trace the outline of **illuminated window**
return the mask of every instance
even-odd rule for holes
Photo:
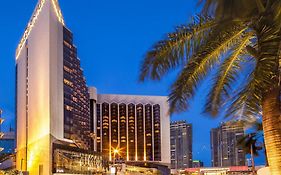
[[[73,101],[78,102],[78,99],[75,97],[73,97]]]
[[[64,79],[64,84],[69,85],[67,86],[73,87],[73,83],[66,79]]]
[[[64,41],[64,43],[67,47],[72,48],[72,46],[66,41]]]
[[[69,73],[72,73],[72,71],[69,67],[65,66],[64,65],[64,70]]]
[[[68,111],[72,111],[72,107],[71,107],[67,105],[66,104],[66,108]]]

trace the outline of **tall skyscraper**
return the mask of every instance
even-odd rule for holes
[[[244,135],[244,129],[242,124],[238,121],[232,121],[230,122],[223,123],[217,128],[215,128],[211,130],[211,136],[212,166],[215,167],[237,166],[241,166],[245,165],[245,154],[241,146],[238,146],[238,142]]]
[[[166,153],[170,152],[170,134],[169,129],[170,117],[168,111],[169,107],[167,101],[167,97],[157,96],[146,96],[124,95],[112,95],[96,94],[96,89],[92,88],[90,90],[91,102],[91,106],[96,109],[91,110],[94,117],[93,124],[97,139],[96,148],[97,151],[102,153],[107,159],[112,161],[117,158],[126,161],[137,161],[141,162],[145,161],[150,162],[157,162],[169,165],[170,163],[170,155]],[[118,150],[118,154],[113,150]]]
[[[174,169],[178,169],[191,168],[192,166],[192,124],[189,124],[185,121],[175,121],[177,122],[173,122],[170,124],[171,146],[171,168]]]
[[[73,43],[73,36],[71,32],[65,25],[61,11],[57,0],[39,0],[16,51],[17,93],[17,170],[28,170],[31,175],[48,175],[57,172],[61,172],[74,171],[82,173],[88,172],[92,165],[81,166],[78,171],[75,166],[82,160],[75,159],[73,155],[78,154],[81,159],[91,158],[91,154],[88,154],[93,144],[89,136],[90,130],[90,106],[89,95],[82,69],[80,67],[80,61],[77,55],[77,50]]]

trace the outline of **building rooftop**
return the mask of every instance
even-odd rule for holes
[[[154,104],[159,103],[167,103],[168,105],[168,97],[166,96],[156,96],[138,95],[128,95],[110,94],[98,94],[97,97],[97,101],[101,101],[104,102],[108,101],[112,103],[112,102],[119,103],[150,103]]]
[[[51,3],[53,8],[54,8],[55,12],[59,22],[61,22],[64,26],[64,21],[59,5],[58,0],[38,0],[38,2],[29,22],[26,28],[18,46],[16,50],[16,60],[20,54],[22,49],[26,42],[37,20],[39,15],[42,12],[43,6],[44,8],[47,3]]]

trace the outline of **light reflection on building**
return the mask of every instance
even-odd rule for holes
[[[71,143],[70,148],[75,148],[86,151],[90,155],[95,153],[91,150],[94,146],[91,135],[92,131],[91,125],[89,93],[77,53],[77,49],[73,43],[73,35],[66,26],[57,0],[39,0],[16,51],[16,83],[17,107],[16,111],[17,131],[16,166],[18,170],[27,171],[32,175],[47,175],[51,174],[55,166],[53,156],[55,151],[53,145],[56,141]]]
[[[112,161],[115,159],[127,161],[152,161],[170,164],[170,155],[168,154],[170,150],[170,135],[169,128],[170,120],[168,112],[168,105],[166,97],[150,96],[117,95],[116,95],[90,94],[91,97],[96,97],[96,99],[91,98],[92,102],[96,102],[95,115],[90,115],[95,117],[97,141],[97,145],[96,150],[101,152],[108,160]],[[116,149],[120,150],[119,155],[114,155],[113,150]],[[96,93],[96,90],[90,90],[90,92]]]
[[[53,173],[58,173],[79,174],[85,174],[98,173],[103,171],[102,166],[102,156],[101,156],[97,154],[94,155],[84,150],[73,147],[70,147],[64,146],[60,144],[54,144],[54,149],[53,160],[54,164],[53,169]]]

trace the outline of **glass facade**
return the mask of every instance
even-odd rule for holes
[[[102,105],[98,104],[96,106],[97,111],[96,109],[97,124],[97,131],[96,135],[97,143],[97,152],[101,152],[101,106]]]
[[[135,128],[136,124],[135,111],[135,105],[133,104],[129,104],[128,107],[128,118],[129,116],[128,125],[128,136],[129,146],[128,148],[129,160],[134,161],[132,160],[136,160],[136,145]]]
[[[154,160],[157,161],[161,161],[161,121],[160,116],[161,118],[160,113],[160,105],[157,104],[153,106],[153,112],[154,116],[153,120],[154,126]]]
[[[176,122],[172,122],[170,125],[170,131],[171,157],[171,168],[174,169],[178,169],[191,168],[192,166],[192,124],[190,124],[185,121],[178,121]]]
[[[123,103],[109,103],[105,102],[101,104],[97,104],[96,112],[97,116],[97,139],[98,151],[99,151],[110,160],[114,159],[114,149],[118,149],[118,153],[115,158],[130,161],[161,161],[161,131],[160,110],[160,105],[156,104],[137,104],[131,103],[127,104]],[[99,122],[101,116],[102,121]]]
[[[146,104],[148,105],[145,105],[145,136],[146,146],[145,144],[146,148],[146,160],[149,161],[153,161],[153,157],[152,140],[152,123],[153,125],[152,120],[152,106],[150,104]]]
[[[73,43],[73,35],[68,29],[64,28],[63,31],[63,65],[64,73],[63,71],[64,93],[64,137],[72,140],[81,148],[88,149],[92,146],[92,142],[89,136],[91,119],[90,121],[90,103],[88,90],[85,79],[83,75],[83,71],[80,67],[80,61],[77,56],[77,50]]]
[[[144,160],[144,119],[143,106],[142,104],[138,104],[136,107],[137,115],[137,156],[138,160]]]
[[[113,103],[109,106],[111,106],[110,112],[111,116],[111,147],[113,150],[115,149],[119,149],[118,141],[119,137],[118,130],[118,105],[115,103]],[[112,157],[113,157],[115,153],[114,152],[114,151],[111,151]]]
[[[120,134],[120,138],[119,145],[118,147],[122,149],[119,154],[122,159],[126,160],[127,156],[127,138],[127,115],[126,104],[123,103],[119,105],[119,116]]]
[[[104,157],[105,155],[105,158],[109,158],[109,153],[111,152],[109,152],[111,148],[109,137],[109,104],[107,103],[103,103],[102,106],[102,153]]]
[[[242,124],[238,121],[234,121],[230,122],[223,123],[217,128],[213,128],[211,131],[211,138],[212,160],[212,166],[244,166],[245,164],[245,153],[243,150],[242,146],[237,145],[239,141],[244,135],[244,129]]]
[[[53,144],[53,168],[52,172],[54,173],[71,174],[90,174],[101,173],[103,169],[102,168],[102,156],[94,154],[92,154],[84,150],[79,149],[76,147],[67,146],[59,144]]]

